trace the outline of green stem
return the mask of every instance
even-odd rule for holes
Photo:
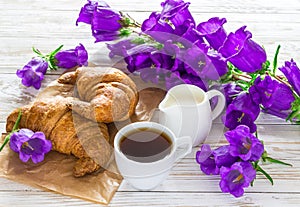
[[[16,121],[11,132],[4,138],[4,141],[0,148],[0,153],[9,141],[13,133],[17,132],[18,130],[19,124],[21,119],[22,113],[20,109],[19,112],[19,113]]]
[[[261,172],[270,182],[273,186],[274,183],[272,177],[258,165],[256,165],[256,170],[257,172]]]

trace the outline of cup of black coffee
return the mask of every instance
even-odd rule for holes
[[[170,170],[176,161],[191,152],[192,144],[192,139],[189,137],[183,137],[177,138],[171,130],[160,124],[153,122],[136,122],[128,125],[123,128],[116,134],[114,142],[115,156],[117,165],[120,172],[126,181],[127,180],[134,188],[141,190],[150,190],[154,188],[164,181],[168,175]]]

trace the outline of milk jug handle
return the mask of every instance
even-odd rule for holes
[[[218,101],[216,106],[212,111],[212,120],[213,120],[219,116],[222,112],[225,106],[226,102],[225,97],[220,91],[213,89],[205,93],[207,94],[209,101],[212,98],[217,96],[218,97]]]

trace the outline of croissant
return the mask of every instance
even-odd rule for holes
[[[127,75],[116,69],[90,68],[79,68],[74,72],[66,73],[43,90],[32,104],[25,106],[20,109],[16,109],[7,117],[6,131],[10,133],[21,109],[22,115],[19,126],[21,128],[28,128],[34,131],[40,131],[44,132],[46,137],[52,142],[53,150],[79,158],[75,164],[73,170],[74,177],[80,177],[98,170],[106,165],[110,160],[112,151],[109,142],[109,135],[106,123],[123,120],[131,116],[134,111],[137,101],[137,92],[135,84]],[[85,82],[88,85],[84,86]]]
[[[69,74],[68,78],[63,77],[58,81],[61,83],[72,83],[76,86],[78,99],[73,100],[69,106],[74,111],[86,118],[98,122],[109,123],[117,121],[123,121],[129,118],[133,113],[138,100],[138,92],[135,84],[126,74],[115,68],[99,68],[92,67],[88,68],[78,68],[75,73]]]

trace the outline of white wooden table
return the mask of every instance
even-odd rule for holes
[[[258,136],[265,141],[265,147],[271,156],[293,164],[293,167],[285,167],[278,165],[263,165],[264,169],[270,173],[275,182],[274,187],[262,176],[258,176],[254,186],[247,189],[245,195],[239,199],[230,195],[221,193],[218,184],[218,178],[204,175],[200,170],[194,159],[196,149],[173,168],[167,180],[155,190],[148,192],[137,192],[124,181],[108,206],[250,206],[300,206],[300,127],[268,115],[262,114],[258,121]],[[16,77],[15,72],[25,64],[33,55],[30,47],[34,46],[45,52],[49,52],[61,44],[65,44],[65,48],[71,48],[83,42],[95,62],[102,65],[109,65],[108,52],[104,43],[93,44],[94,40],[90,33],[89,26],[82,24],[77,28],[75,24],[80,8],[86,2],[82,0],[71,1],[65,0],[18,0],[12,1],[0,0],[0,125],[0,132],[4,132],[6,116],[16,107],[29,103],[37,92],[33,89],[25,90],[20,84],[20,79]],[[283,1],[279,0],[232,0],[191,0],[190,9],[198,23],[204,21],[213,16],[226,17],[228,22],[225,27],[227,31],[234,31],[242,25],[247,25],[249,30],[253,33],[254,40],[264,45],[271,61],[278,43],[282,46],[278,65],[282,65],[284,61],[293,58],[300,64],[300,0]],[[0,206],[99,206],[99,204],[34,188],[1,178],[0,183]],[[160,10],[160,0],[143,1],[133,0],[121,1],[109,0],[107,1],[112,7],[129,13],[140,22],[148,16],[152,10]],[[223,133],[224,128],[220,121],[216,121],[208,140],[215,142],[216,146],[224,141]],[[51,74],[46,77],[45,85],[58,76]]]

